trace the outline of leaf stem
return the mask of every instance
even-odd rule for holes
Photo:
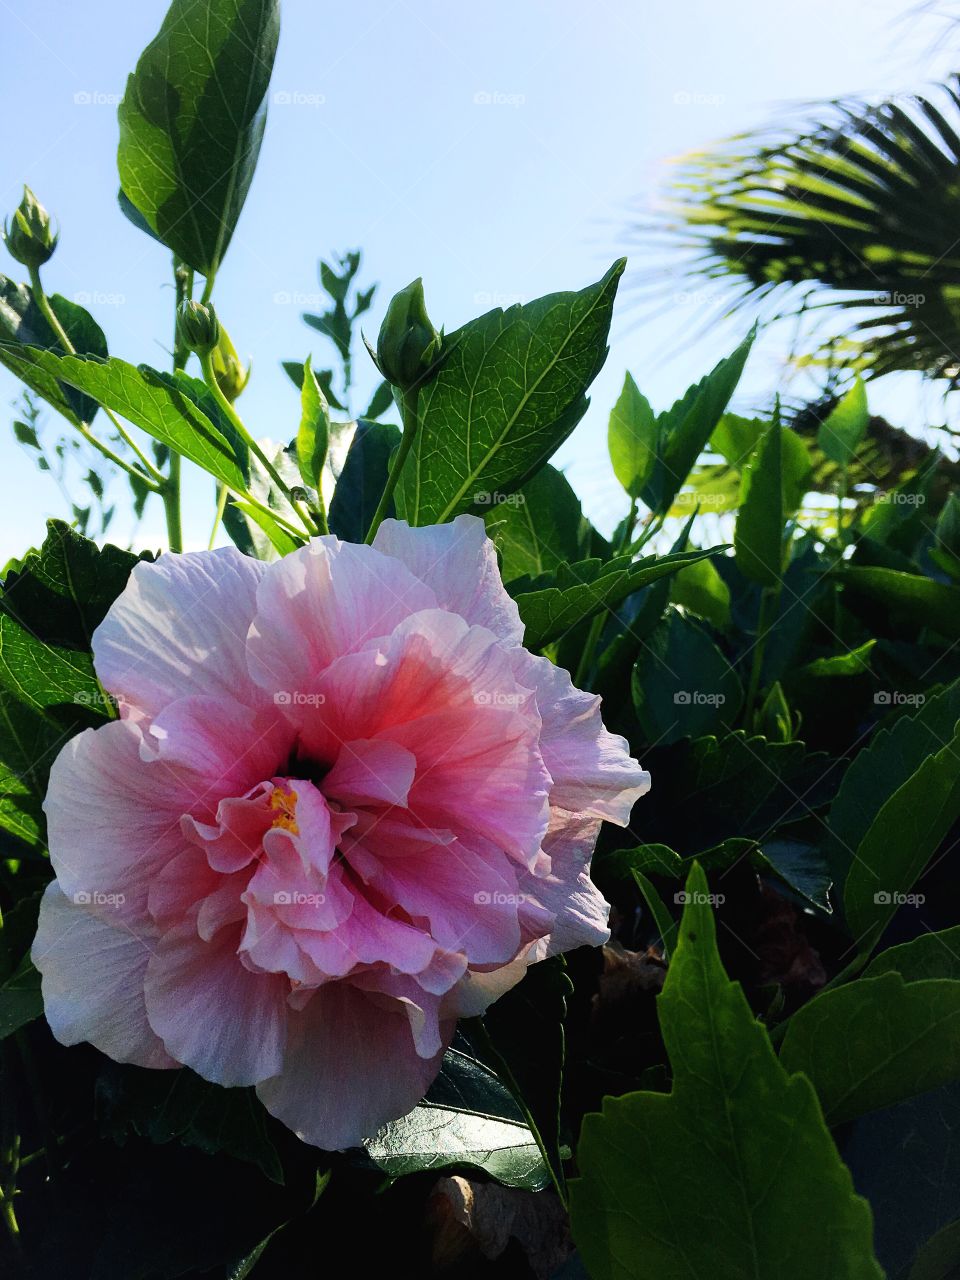
[[[204,380],[221,410],[247,446],[264,468],[271,479],[296,513],[308,535],[313,536],[316,531],[314,524],[300,502],[294,497],[290,489],[257,441],[250,433],[221,389],[217,381],[212,360],[212,352],[199,357]],[[269,512],[275,518],[275,512]]]
[[[365,540],[368,545],[372,542],[379,527],[389,510],[400,474],[414,442],[419,426],[418,408],[419,388],[414,387],[400,392],[400,410],[403,427],[401,440],[393,460],[385,487],[368,529]]]
[[[779,582],[775,587],[765,586],[762,590],[758,622],[757,640],[754,646],[744,717],[744,724],[748,728],[759,690],[767,639],[778,612],[781,587]]]
[[[218,482],[217,487],[217,500],[215,516],[208,544],[208,550],[213,550],[219,526],[223,518],[228,494],[227,486]]]
[[[37,267],[31,267],[29,271],[32,292],[39,309],[67,355],[76,356],[77,351],[56,315],[44,290]],[[117,416],[107,406],[102,406],[104,412],[120,436],[141,462],[146,469],[148,479],[152,478],[155,485],[163,482],[163,476],[144,454],[124,427]],[[89,443],[98,449],[110,460],[141,480],[145,479],[143,473],[123,460],[94,436],[87,426],[81,425],[79,429]]]

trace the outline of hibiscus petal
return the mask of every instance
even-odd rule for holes
[[[357,739],[344,744],[333,767],[323,780],[323,793],[346,805],[370,803],[397,806],[406,805],[408,794],[416,772],[416,756],[394,742]]]
[[[240,926],[222,928],[207,942],[200,938],[195,920],[191,919],[160,936],[147,966],[144,987],[149,1023],[176,1059],[210,1081],[227,1086],[252,1085],[276,1074],[283,1059],[288,981],[278,976],[250,972],[238,957]]]
[[[517,681],[535,691],[542,724],[540,747],[544,762],[554,781],[550,794],[551,806],[574,813],[583,813],[626,827],[634,803],[650,789],[650,777],[629,754],[629,745],[623,737],[609,733],[601,723],[601,698],[575,689],[568,672],[545,659],[519,650],[510,655]]]
[[[415,529],[403,521],[387,519],[382,522],[373,541],[374,547],[404,564],[417,578],[431,588],[440,607],[458,614],[470,623],[485,627],[508,645],[519,645],[524,635],[517,605],[503,588],[494,545],[487,536],[483,521],[474,516],[460,515],[452,523]]]
[[[248,664],[253,678],[281,704],[296,710],[297,699],[309,695],[319,674],[337,658],[361,649],[370,639],[388,634],[413,611],[436,607],[432,591],[396,562],[372,549],[325,536],[269,565],[257,591],[257,610],[248,641]]]
[[[141,562],[135,566],[124,589],[92,636],[95,668],[106,689],[149,716],[156,715],[168,702],[192,694],[224,696],[255,704],[262,696],[250,680],[246,663],[246,637],[256,609],[256,587],[267,566],[231,548],[182,555],[166,552],[155,563]]]
[[[38,930],[30,955],[42,978],[42,993],[47,1020],[56,1039],[67,1046],[87,1041],[115,1060],[153,1068],[178,1067],[148,1023],[144,1001],[143,980],[154,939],[145,933],[140,935],[124,927],[113,927],[87,909],[70,902],[55,880],[48,885],[41,901]]]
[[[374,998],[342,982],[320,988],[303,1009],[290,1015],[290,1038],[281,1073],[259,1085],[256,1091],[267,1109],[305,1141],[328,1150],[343,1150],[375,1134],[385,1123],[409,1112],[421,1100],[439,1070],[444,1049],[452,1036],[454,1023],[448,1022],[443,1025],[441,1046],[430,1059],[417,1055],[407,1015],[384,1008]]]

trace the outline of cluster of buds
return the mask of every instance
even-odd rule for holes
[[[443,344],[443,335],[435,329],[426,312],[422,280],[418,278],[395,296],[390,303],[379,334],[376,351],[371,353],[380,372],[389,383],[403,390],[410,390],[422,383],[436,366]]]
[[[53,231],[51,217],[29,188],[25,186],[22,201],[10,220],[3,223],[3,238],[7,248],[15,260],[32,270],[37,269],[49,260],[55,250],[60,234]]]

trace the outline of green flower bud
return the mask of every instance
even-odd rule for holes
[[[390,303],[379,334],[376,353],[376,363],[382,374],[391,384],[404,390],[408,390],[421,383],[439,356],[442,344],[442,335],[436,331],[426,312],[422,282],[419,278],[395,295]]]
[[[217,383],[225,398],[232,404],[240,395],[246,386],[250,376],[251,366],[245,368],[224,326],[220,324],[220,334],[218,343],[212,352],[212,364]]]
[[[213,351],[219,343],[221,330],[213,305],[207,305],[191,300],[184,300],[179,306],[177,314],[177,331],[180,342],[186,347],[200,355],[205,355]]]
[[[17,261],[31,269],[38,268],[49,260],[57,245],[59,234],[53,231],[50,215],[38,201],[30,188],[25,185],[23,199],[9,222],[4,222],[3,237],[8,250]]]

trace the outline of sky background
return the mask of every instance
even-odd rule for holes
[[[364,330],[374,338],[391,294],[421,274],[432,319],[449,330],[488,308],[588,284],[630,248],[629,224],[652,207],[671,158],[767,120],[790,104],[855,92],[878,98],[917,88],[950,70],[950,53],[935,48],[943,23],[928,16],[904,16],[903,0],[736,0],[728,6],[704,0],[488,0],[475,6],[430,0],[352,0],[348,5],[286,0],[266,133],[255,181],[217,283],[214,301],[242,356],[255,355],[253,377],[237,407],[254,434],[283,442],[296,433],[299,400],[279,361],[315,353],[317,364],[330,364],[325,342],[301,323],[300,312],[322,306],[315,263],[341,249],[363,248],[363,283],[381,282]],[[0,91],[0,212],[13,211],[25,180],[61,224],[61,242],[45,273],[46,288],[83,302],[102,324],[114,355],[167,368],[173,304],[168,253],[126,221],[116,205],[116,108],[127,75],[163,19],[163,0],[2,0],[5,70]],[[606,457],[606,419],[628,368],[656,409],[664,408],[735,345],[750,322],[708,323],[718,310],[710,295],[678,278],[665,315],[654,319],[630,302],[640,280],[627,267],[605,367],[593,386],[591,410],[557,456],[594,521],[609,532],[626,508]],[[42,540],[47,516],[68,514],[62,495],[8,430],[18,383],[0,369],[0,564]],[[874,384],[870,407],[909,428],[944,415],[941,399],[903,376]],[[754,352],[738,397],[744,407],[763,402],[784,382],[785,335],[774,333]],[[188,467],[183,514],[187,547],[206,545],[212,517],[212,481]],[[164,540],[163,510],[154,498],[136,535],[128,511],[118,513],[110,538],[153,548]],[[358,409],[377,378],[362,349],[355,355]],[[0,269],[20,279],[23,271],[0,247]]]

